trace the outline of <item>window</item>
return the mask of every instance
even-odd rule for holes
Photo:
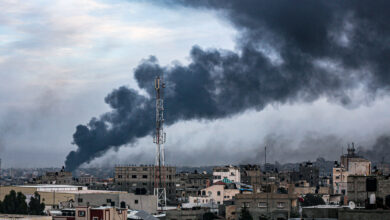
[[[122,175],[118,175],[119,180],[121,177],[122,179]]]
[[[219,191],[217,191],[217,195],[220,196],[221,194],[221,192]]]
[[[145,179],[147,178],[147,175],[143,175],[142,178]]]
[[[106,199],[107,203],[111,203],[111,199],[107,199],[107,201]]]
[[[278,202],[277,204],[277,208],[284,208],[285,206],[285,202]]]
[[[137,178],[137,175],[132,175],[133,180],[134,179]]]
[[[243,209],[245,207],[249,208],[250,207],[250,203],[248,202],[243,202],[242,205]]]
[[[93,220],[98,220],[98,217],[93,217]]]
[[[78,198],[78,203],[82,203],[83,201],[83,199],[82,198]]]
[[[134,203],[137,204],[138,204],[138,200],[135,200]]]
[[[259,202],[258,205],[259,208],[266,208],[267,207],[267,203],[265,202]]]
[[[81,217],[85,217],[85,211],[78,211],[78,216]]]

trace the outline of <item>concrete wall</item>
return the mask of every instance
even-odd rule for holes
[[[119,207],[120,205],[119,198],[119,194],[117,193],[103,193],[105,194],[99,193],[86,193],[84,194],[77,194],[75,200],[75,206],[115,206]],[[116,204],[111,204],[111,202],[115,203]]]
[[[361,161],[363,160],[356,161],[352,160],[348,162],[348,171],[349,175],[370,175],[371,173],[371,162],[369,161]]]
[[[390,219],[390,210],[356,210],[342,209],[344,210],[339,210],[338,215],[338,219],[341,220],[369,220],[367,219],[381,220]]]
[[[338,218],[338,214],[339,208],[303,208],[302,211],[302,216],[306,218],[333,218],[337,219]]]
[[[137,195],[130,193],[126,194],[120,194],[119,197],[119,201],[122,202],[122,201],[126,203],[126,204],[130,209],[143,210],[149,213],[156,213],[157,211],[157,196],[153,195]]]
[[[201,209],[197,210],[168,210],[166,213],[166,220],[202,220],[203,218],[204,213],[208,212],[210,210],[204,209]]]
[[[156,196],[152,195],[136,195],[132,193],[123,193],[117,192],[119,193],[97,193],[77,194],[75,199],[76,203],[76,206],[112,206],[121,207],[123,201],[125,206],[131,209],[139,210],[143,210],[149,213],[157,213],[157,200]],[[78,200],[82,198],[82,201]]]
[[[246,207],[247,209],[252,215],[254,219],[258,219],[262,216],[268,215],[266,214],[269,213],[268,217],[272,219],[279,219],[277,218],[286,219],[289,217],[289,213],[293,210],[296,204],[297,197],[293,194],[286,194],[268,193],[268,197],[266,193],[256,193],[254,194],[240,194],[236,195],[235,203],[237,208],[236,210],[237,218],[240,216],[241,211],[243,207]]]
[[[225,213],[226,215],[225,219],[228,220],[235,220],[236,218],[236,206],[234,205],[229,205],[225,207],[226,209]]]
[[[0,219],[2,220],[11,219],[9,220],[19,219],[36,220],[52,220],[52,216],[42,216],[26,215],[10,214],[0,214]]]

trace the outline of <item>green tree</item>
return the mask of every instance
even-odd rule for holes
[[[40,203],[40,196],[38,192],[36,192],[35,191],[34,196],[31,197],[29,204],[28,213],[34,215],[41,215],[45,214],[43,212],[45,208],[45,204],[44,203]]]
[[[27,214],[28,212],[28,207],[26,201],[26,197],[23,193],[19,192],[18,191],[16,198],[16,213],[19,214]]]
[[[302,206],[309,206],[324,205],[325,203],[321,196],[316,194],[306,194],[302,203]]]
[[[250,213],[245,206],[243,209],[242,207],[241,213],[239,219],[240,220],[253,220],[253,218]]]
[[[1,206],[2,206],[2,212],[8,214],[27,214],[28,210],[26,202],[26,198],[25,195],[20,192],[17,193],[13,190],[11,190],[9,194],[5,196]]]

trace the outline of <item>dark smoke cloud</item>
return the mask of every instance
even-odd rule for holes
[[[390,84],[389,68],[390,48],[389,43],[390,15],[387,11],[390,5],[389,1],[377,1],[365,4],[361,1],[346,2],[324,1],[302,1],[300,5],[293,1],[187,1],[181,3],[187,6],[208,8],[218,10],[234,24],[241,34],[237,42],[237,52],[213,49],[204,50],[195,45],[190,52],[190,64],[185,66],[177,63],[167,67],[160,67],[155,56],[143,61],[135,70],[135,77],[140,88],[148,92],[148,97],[140,95],[137,91],[124,87],[115,90],[104,100],[112,107],[112,111],[90,121],[87,125],[78,125],[73,138],[78,148],[67,156],[66,167],[70,170],[103,154],[110,149],[133,143],[139,138],[151,134],[153,130],[154,112],[154,77],[163,73],[167,84],[165,95],[166,123],[170,125],[178,121],[191,119],[210,120],[228,117],[252,109],[260,111],[268,104],[302,101],[310,102],[322,97],[326,97],[345,106],[353,105],[354,100],[350,93],[358,88],[364,87],[365,91],[373,97],[379,92],[382,94],[388,92]]]
[[[383,162],[390,163],[390,135],[383,135],[379,137],[378,137],[375,142],[371,149],[365,149],[361,147],[359,149],[359,154],[374,162],[375,162],[379,163],[383,161]]]

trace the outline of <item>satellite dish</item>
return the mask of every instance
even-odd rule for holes
[[[354,202],[352,201],[350,201],[349,204],[349,208],[352,210],[356,208],[356,206]]]

